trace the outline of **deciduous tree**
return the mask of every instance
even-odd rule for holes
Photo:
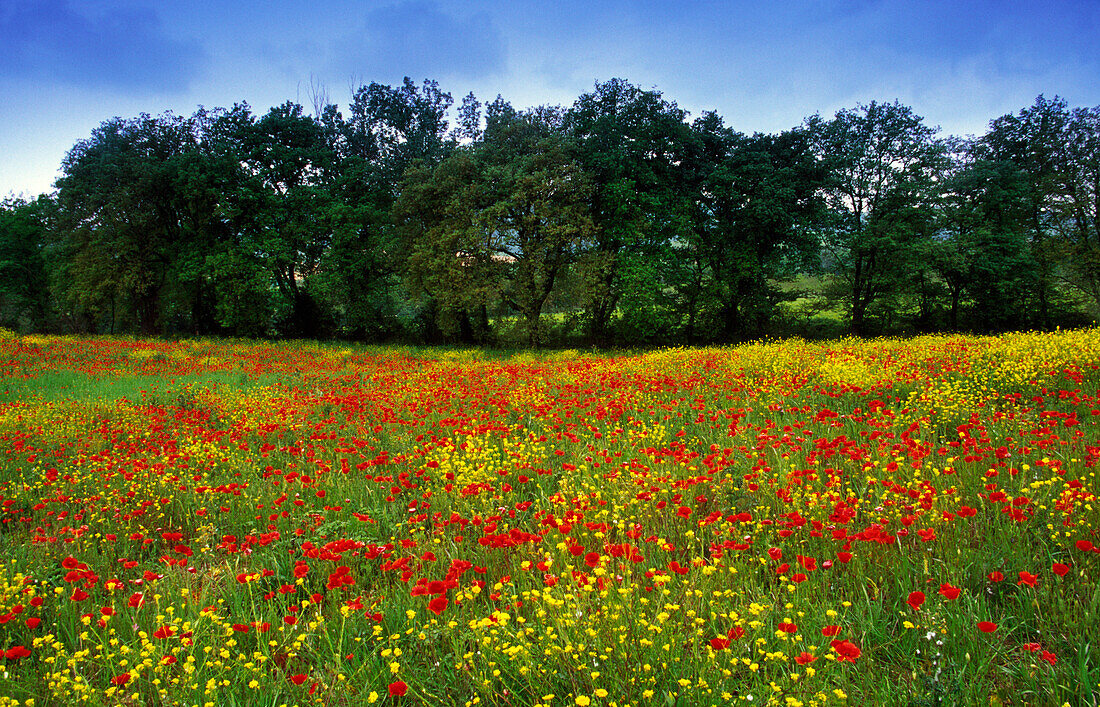
[[[827,121],[816,115],[806,123],[820,157],[830,170],[824,194],[833,216],[831,226],[824,231],[824,241],[832,272],[843,284],[854,334],[866,334],[868,309],[901,282],[916,241],[929,233],[930,211],[927,207],[935,192],[936,180],[946,166],[943,144],[935,138],[936,132],[908,107],[900,103],[873,103],[839,111],[833,119]]]

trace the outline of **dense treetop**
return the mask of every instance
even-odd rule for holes
[[[1045,328],[1091,322],[1100,310],[1100,108],[1070,108],[1062,99],[1039,97],[1031,107],[992,120],[986,135],[964,139],[941,136],[907,105],[874,102],[820,116],[779,134],[742,134],[713,112],[693,118],[664,95],[617,79],[598,84],[571,105],[517,109],[500,96],[485,105],[471,94],[458,104],[433,81],[394,87],[373,83],[355,90],[346,114],[322,100],[309,111],[290,101],[258,116],[246,105],[107,121],[69,151],[54,192],[31,201],[10,198],[0,204],[0,326],[28,330],[181,335],[283,336],[478,343],[634,344],[738,340],[766,335]]]

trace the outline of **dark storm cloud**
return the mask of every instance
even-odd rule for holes
[[[205,61],[205,53],[196,42],[169,36],[152,9],[131,5],[106,9],[95,14],[84,14],[66,0],[0,0],[0,76],[17,77],[95,87],[108,87],[128,93],[147,90],[174,91],[186,89]]]
[[[418,78],[456,77],[479,78],[501,72],[504,68],[505,50],[503,38],[486,13],[457,17],[444,13],[434,1],[416,0],[377,9],[369,13],[358,30],[338,44],[334,63],[337,70],[354,75],[391,80],[405,75]]]

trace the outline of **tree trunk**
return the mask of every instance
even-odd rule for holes
[[[601,253],[609,259],[603,272],[596,280],[596,291],[591,299],[588,310],[589,318],[589,333],[593,343],[599,345],[608,343],[609,336],[608,332],[610,320],[614,312],[617,300],[613,293],[615,252],[611,250],[606,250]]]
[[[741,315],[739,306],[735,299],[729,299],[724,304],[722,308],[723,334],[723,342],[732,342],[740,335],[741,323]]]
[[[524,311],[527,333],[527,342],[529,347],[534,348],[538,348],[539,331],[541,320],[541,307],[530,306]]]
[[[1039,324],[1042,329],[1049,329],[1048,287],[1049,283],[1048,255],[1045,251],[1040,211],[1037,207],[1033,212],[1033,220],[1034,236],[1033,245],[1036,252],[1039,256],[1039,271],[1037,280],[1039,307]]]
[[[296,289],[293,304],[293,327],[296,335],[306,338],[317,338],[320,330],[319,313],[316,303],[308,293]]]
[[[685,338],[689,343],[693,343],[695,338],[696,303],[697,295],[693,290],[691,294],[688,298],[688,320],[685,332]]]
[[[487,311],[487,307],[484,303],[478,306],[475,336],[479,344],[485,344],[489,343],[491,336],[491,330]]]
[[[863,298],[864,277],[863,276],[863,260],[861,255],[857,254],[855,260],[853,271],[852,290],[852,322],[851,329],[853,334],[857,336],[862,336],[864,329],[864,315],[867,305]]]
[[[460,342],[464,344],[474,344],[474,333],[469,314],[466,308],[458,312],[459,334]]]
[[[589,333],[592,343],[600,345],[606,343],[607,332],[608,314],[605,301],[601,300],[592,304],[590,310]]]
[[[852,324],[851,329],[853,334],[857,336],[863,336],[865,333],[865,314],[867,306],[867,302],[861,297],[857,295],[853,300],[852,309]]]
[[[952,331],[958,331],[958,310],[961,292],[961,288],[953,287],[951,290],[951,301],[950,326]]]
[[[429,298],[421,312],[421,318],[423,322],[422,336],[425,344],[437,344],[441,342],[442,338],[442,334],[439,325],[439,309],[437,301],[433,298]]]
[[[142,334],[148,336],[157,334],[157,316],[159,308],[159,297],[157,292],[152,293],[143,293],[137,297],[137,313],[139,320],[139,328]]]

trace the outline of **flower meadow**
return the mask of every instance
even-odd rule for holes
[[[1067,332],[811,342],[797,340],[616,355],[569,351],[517,354],[283,343],[0,336],[0,705],[358,705],[362,704],[599,705],[1097,704],[1100,699],[1100,540],[1096,469],[1100,454],[1100,329]]]

